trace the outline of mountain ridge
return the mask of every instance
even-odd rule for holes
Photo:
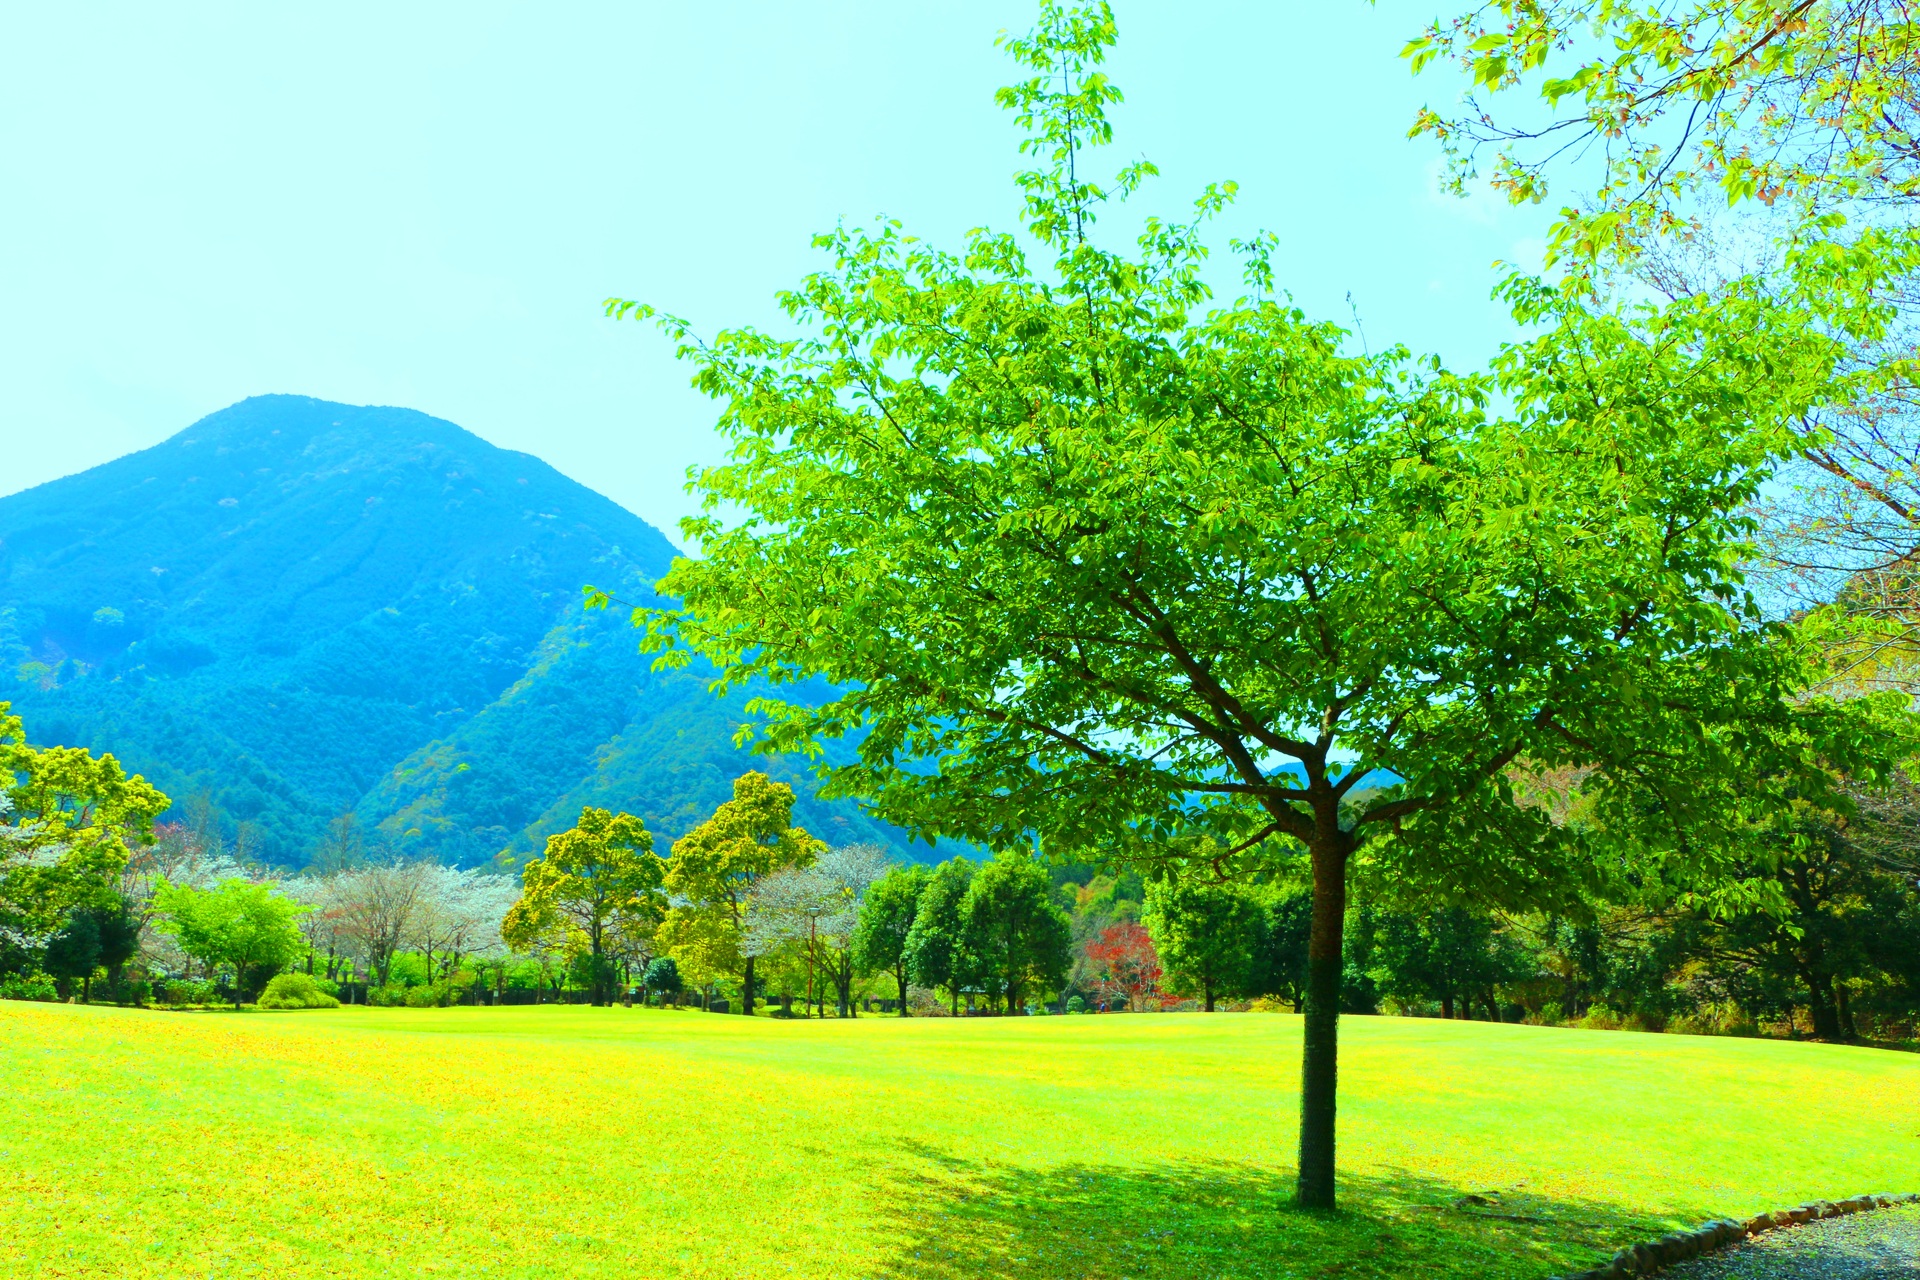
[[[334,816],[350,811],[402,850],[469,865],[501,852],[523,857],[588,802],[632,809],[669,840],[724,798],[733,775],[758,766],[796,785],[801,820],[830,840],[872,839],[904,850],[904,837],[846,804],[819,803],[799,762],[754,757],[731,746],[745,698],[714,699],[700,671],[653,672],[622,619],[584,612],[580,587],[590,581],[645,603],[677,551],[658,529],[531,455],[498,449],[454,424],[411,410],[271,395],[237,402],[149,449],[0,499],[0,700],[12,700],[34,738],[111,751],[181,801],[198,794],[255,834],[265,860],[300,865]]]

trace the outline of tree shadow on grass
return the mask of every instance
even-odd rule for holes
[[[1292,1207],[1292,1177],[1284,1172],[1223,1162],[1138,1168],[1070,1164],[1045,1172],[968,1163],[919,1147],[882,1228],[897,1242],[877,1274],[890,1280],[1289,1280],[1391,1277],[1540,1277],[1595,1266],[1617,1247],[1671,1230],[1670,1222],[1595,1204],[1530,1195],[1525,1187],[1461,1187],[1409,1174],[1342,1178],[1340,1210],[1308,1213]]]

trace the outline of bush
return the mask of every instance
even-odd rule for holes
[[[406,989],[404,997],[405,1006],[411,1008],[434,1008],[441,1003],[442,993],[434,988],[425,986],[417,986]]]
[[[1084,999],[1079,995],[1072,995],[1067,1002],[1067,1013],[1072,1014],[1084,1013],[1086,1005]]]
[[[273,978],[257,1001],[257,1007],[261,1009],[293,1009],[334,1008],[339,1006],[339,1001],[320,987],[310,975],[289,972]]]
[[[57,1000],[57,991],[53,980],[48,974],[36,973],[11,975],[0,979],[0,999],[52,1001]]]
[[[176,1006],[195,1004],[215,1003],[221,998],[213,981],[203,980],[191,981],[171,980],[160,985],[159,998],[163,1003]]]

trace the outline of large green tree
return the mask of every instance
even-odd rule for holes
[[[276,892],[274,885],[232,878],[208,889],[160,882],[155,891],[156,930],[174,936],[182,951],[206,965],[210,971],[226,965],[234,970],[233,996],[236,1010],[252,988],[260,985],[303,952],[306,944],[296,920],[308,908]]]
[[[1044,868],[1025,852],[1005,852],[980,866],[973,876],[960,907],[962,938],[987,998],[1004,998],[1008,1014],[1019,1013],[1024,993],[1061,984],[1071,963],[1072,922],[1053,898],[1051,879]]]
[[[1136,162],[1105,188],[1086,178],[1118,93],[1098,67],[1115,31],[1107,9],[1047,6],[1035,33],[1006,43],[1033,75],[1000,95],[1026,129],[1025,235],[980,230],[948,254],[885,224],[820,237],[831,264],[782,297],[796,336],[735,330],[703,342],[672,321],[733,446],[732,461],[700,473],[708,513],[683,526],[703,556],[679,560],[660,588],[681,605],[637,615],[668,660],[706,655],[728,685],[827,676],[840,692],[824,705],[767,705],[766,748],[798,751],[825,737],[858,738],[857,760],[825,771],[828,794],[854,795],[910,831],[1070,857],[1196,858],[1227,878],[1304,862],[1313,887],[1302,1073],[1299,1200],[1333,1204],[1337,1031],[1348,876],[1355,862],[1431,892],[1498,902],[1550,900],[1599,873],[1583,834],[1516,800],[1516,770],[1587,768],[1606,831],[1694,876],[1714,871],[1723,844],[1709,829],[1736,805],[1766,804],[1776,787],[1744,780],[1817,734],[1842,756],[1865,748],[1825,702],[1794,702],[1797,656],[1759,617],[1740,581],[1744,510],[1791,441],[1787,421],[1824,390],[1833,347],[1808,319],[1737,285],[1657,311],[1596,312],[1536,282],[1510,282],[1506,295],[1534,336],[1504,351],[1489,375],[1460,378],[1397,350],[1368,355],[1273,292],[1267,240],[1244,244],[1246,296],[1210,310],[1203,225],[1232,192],[1210,188],[1191,223],[1150,219],[1126,253],[1099,240],[1095,216],[1152,173]]]
[[[898,989],[900,1016],[908,1016],[908,940],[929,875],[927,867],[917,863],[896,866],[869,888],[863,901],[853,941],[854,960],[865,973],[892,972]]]
[[[742,983],[742,1013],[753,1013],[756,956],[749,938],[749,908],[756,885],[776,872],[809,866],[826,846],[791,821],[795,797],[792,788],[755,771],[735,780],[732,799],[722,803],[711,817],[675,842],[666,877],[666,890],[685,902],[670,909],[660,937],[665,946],[697,954],[701,966],[738,974]]]
[[[152,843],[154,818],[169,807],[170,800],[138,775],[128,777],[112,755],[94,756],[82,748],[29,746],[22,721],[0,700],[0,923],[30,938],[45,938],[62,928],[75,909],[115,907],[115,879],[127,863],[131,845]]]
[[[1240,885],[1209,883],[1191,877],[1148,886],[1143,921],[1150,933],[1172,989],[1183,994],[1200,994],[1207,1012],[1213,1012],[1218,996],[1245,994],[1250,987],[1264,923],[1262,905]]]
[[[591,998],[594,1005],[611,1004],[612,969],[607,957],[610,944],[624,932],[656,926],[668,907],[662,890],[667,864],[652,851],[653,838],[639,817],[587,805],[574,828],[549,837],[543,855],[530,861],[522,872],[522,894],[501,923],[501,938],[518,950],[559,929],[576,931],[586,939],[591,975]]]
[[[939,864],[926,880],[903,946],[907,973],[913,983],[930,989],[947,988],[953,1013],[958,1014],[961,988],[968,983],[973,966],[966,949],[963,906],[976,868],[972,860],[958,855]]]

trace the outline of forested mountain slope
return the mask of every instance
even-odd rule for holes
[[[528,455],[498,449],[454,425],[416,412],[268,395],[216,412],[159,446],[0,500],[0,700],[12,700],[35,740],[111,751],[179,800],[204,792],[235,830],[244,821],[268,862],[301,864],[333,817],[349,809],[409,850],[470,865],[505,849],[525,853],[590,802],[630,808],[664,838],[678,834],[727,795],[732,776],[761,762],[730,745],[742,701],[718,702],[697,672],[653,673],[622,616],[583,613],[580,587],[589,581],[642,601],[675,552],[645,521]],[[796,764],[774,764],[803,794],[799,820],[829,839],[901,839],[848,806],[817,803]]]

